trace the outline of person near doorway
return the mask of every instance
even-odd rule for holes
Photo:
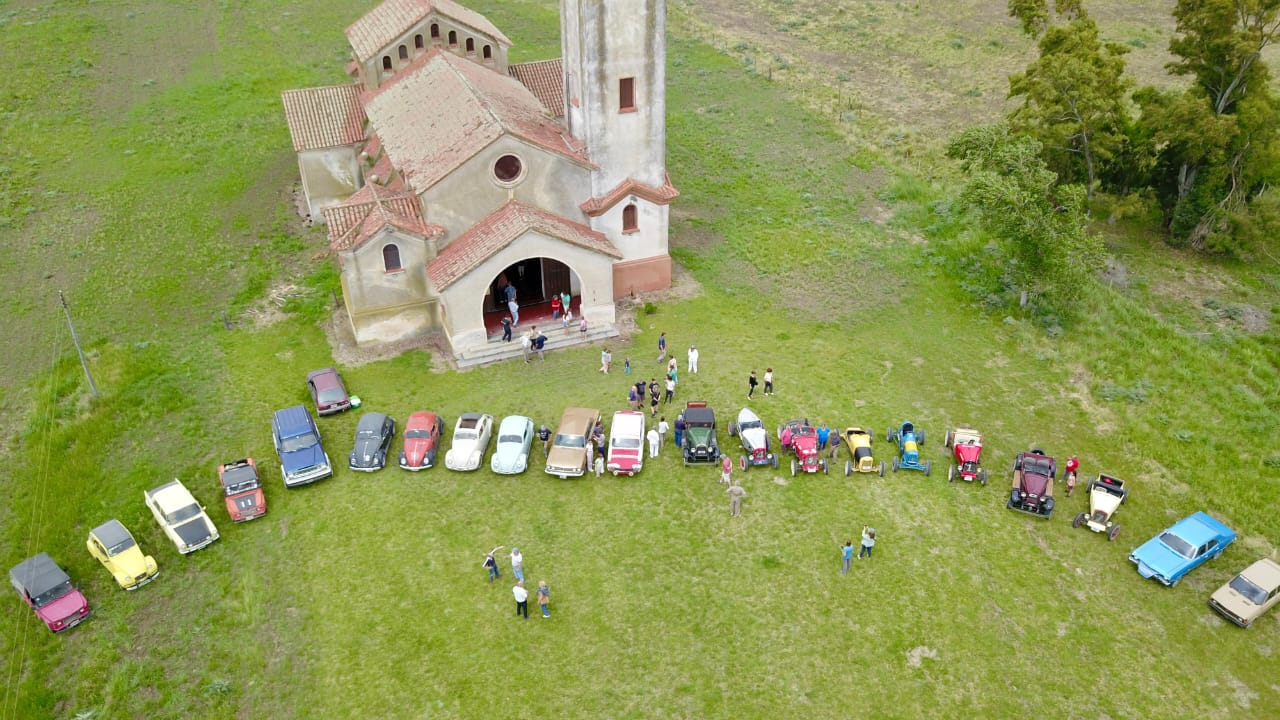
[[[559,294],[553,294],[550,305],[553,313],[553,319],[558,319],[563,309],[561,297]]]
[[[508,316],[503,316],[501,320],[503,331],[502,339],[505,343],[512,339],[512,319]]]
[[[561,294],[563,310],[566,314],[570,313],[572,309],[571,305],[572,297],[570,293],[567,291]]]

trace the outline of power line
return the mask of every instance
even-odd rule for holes
[[[91,390],[94,397],[98,398],[98,392],[84,354],[79,343],[66,300],[62,291],[58,292],[60,301],[65,313],[70,330],[72,339],[74,343]]]

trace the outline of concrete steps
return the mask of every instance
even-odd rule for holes
[[[513,339],[508,342],[502,342],[500,334],[491,336],[487,345],[454,354],[454,362],[459,370],[486,365],[512,359],[523,360],[523,354],[520,343],[520,331],[529,329],[518,327],[513,332]],[[544,348],[544,353],[552,353],[566,348],[591,344],[597,341],[620,336],[619,330],[614,325],[592,326],[585,335],[573,327],[568,334],[558,325],[543,330],[547,338]]]

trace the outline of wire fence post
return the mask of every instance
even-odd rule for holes
[[[94,397],[97,398],[99,394],[89,368],[87,361],[80,344],[73,324],[68,305],[63,293],[60,289],[59,294],[59,298],[68,322],[72,338],[88,381],[91,390]]]

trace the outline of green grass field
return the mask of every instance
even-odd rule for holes
[[[683,196],[673,207],[673,252],[696,292],[663,301],[613,353],[650,377],[660,330],[681,358],[690,342],[702,350],[700,375],[682,374],[678,400],[707,399],[725,426],[745,400],[747,371],[775,367],[779,395],[750,402],[770,426],[793,417],[874,428],[886,460],[885,428],[908,418],[927,428],[934,473],[868,478],[747,471],[743,517],[732,520],[713,468],[684,468],[670,446],[635,479],[560,481],[535,470],[518,477],[390,469],[369,476],[343,470],[356,414],[320,421],[336,477],[287,493],[271,468],[270,411],[305,401],[304,373],[334,362],[323,329],[334,284],[321,230],[298,227],[289,194],[296,175],[278,92],[341,80],[345,25],[368,8],[338,4],[0,3],[0,148],[0,238],[5,344],[0,350],[0,553],[5,568],[42,549],[66,565],[95,606],[92,620],[56,638],[8,590],[0,604],[0,718],[158,718],[817,717],[1170,718],[1280,715],[1280,615],[1241,632],[1204,605],[1211,590],[1280,541],[1280,339],[1280,267],[1209,260],[1162,247],[1137,210],[1100,229],[1122,267],[1090,295],[1082,318],[1058,332],[988,299],[968,271],[987,243],[949,210],[957,179],[936,152],[955,128],[1002,112],[1003,74],[1025,62],[1026,43],[1000,12],[956,0],[923,14],[910,3],[797,3],[671,3],[668,167]],[[341,369],[365,405],[404,420],[411,411],[521,413],[552,425],[566,404],[622,409],[629,376],[597,374],[598,347],[458,374],[438,372],[426,352]],[[1009,462],[1032,442],[1133,483],[1116,543],[1069,526],[1085,497],[1063,498],[1049,523],[1004,510]],[[1196,509],[1209,510],[1241,534],[1229,551],[1171,590],[1140,578],[1125,557],[1134,546]],[[144,509],[141,492],[178,476],[207,504],[224,537],[211,548],[180,558]],[[124,522],[161,565],[161,578],[135,593],[121,592],[83,548],[88,529],[112,516]],[[516,41],[515,62],[558,54],[556,2],[470,2]],[[1159,68],[1169,29],[1166,2],[1092,2],[1148,70]],[[551,583],[553,619],[516,621],[508,583],[486,584],[482,553],[497,544],[523,549],[528,579]],[[267,469],[268,516],[233,527],[215,493],[215,464],[249,454]],[[991,486],[947,485],[943,431],[965,422],[987,433]],[[881,533],[875,557],[840,577],[838,547],[869,523]],[[56,299],[64,289],[102,396],[91,400]],[[270,292],[296,287],[278,322],[255,322]],[[898,78],[898,89],[875,102],[873,78]],[[948,13],[968,18],[965,33],[946,29]],[[838,20],[800,22],[830,4]]]

